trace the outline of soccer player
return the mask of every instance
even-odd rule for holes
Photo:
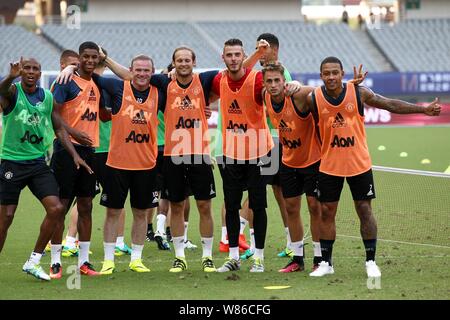
[[[97,180],[103,190],[105,190],[108,172],[106,164],[107,163],[110,141],[112,122],[110,121],[101,121],[99,129],[99,140],[100,138],[99,146],[95,151],[94,171],[96,172]],[[131,255],[132,249],[124,242],[125,216],[125,209],[123,209],[120,214],[119,218],[114,256]],[[111,96],[107,91],[102,89],[101,93],[104,104],[108,109],[112,104]],[[101,60],[94,71],[98,75],[102,75],[106,68],[105,62]],[[102,52],[107,56],[107,51],[103,48],[101,48]]]
[[[291,241],[287,220],[287,212],[285,200],[284,200],[280,183],[280,170],[277,170],[277,172],[269,177],[268,184],[272,185],[272,189],[279,208],[286,235],[286,247],[277,255],[280,257],[285,257],[292,256],[293,252],[290,247]],[[263,54],[258,50],[248,59],[252,66],[255,64],[258,58],[261,66],[278,61],[279,47],[279,40],[277,36],[271,33],[263,33],[258,36],[256,46],[257,48],[261,40],[265,41],[269,44]],[[282,145],[279,141],[278,134],[278,130],[275,130],[270,118],[267,114],[267,122],[274,141],[274,145],[278,147],[278,163],[282,163]],[[251,243],[251,248],[244,253],[241,257],[241,259],[247,259],[254,255],[254,243]],[[253,234],[252,229],[253,225],[252,220],[252,214],[251,210],[242,212],[249,212],[248,216],[244,218],[249,221],[250,229],[251,227],[250,234]],[[288,70],[284,67],[284,77],[286,82],[293,81]],[[315,249],[316,252],[320,252],[320,244],[313,242],[314,249],[319,246],[318,250]],[[254,241],[254,237],[251,237],[251,241]],[[243,220],[241,216],[241,225]]]
[[[79,48],[79,54],[80,62],[79,75],[74,75],[73,79],[67,84],[55,83],[53,92],[55,109],[60,113],[64,127],[71,136],[77,151],[84,160],[92,167],[94,156],[94,148],[99,146],[99,118],[102,112],[99,107],[100,103],[100,91],[92,80],[92,75],[99,61],[99,48],[94,42],[83,42]],[[94,174],[89,174],[84,170],[79,170],[72,164],[67,152],[61,148],[61,142],[57,138],[54,143],[54,149],[51,164],[60,188],[60,197],[67,214],[72,200],[76,197],[78,213],[77,229],[79,234],[79,245],[78,266],[82,275],[93,276],[98,275],[89,260],[89,252],[92,224],[92,200],[96,193],[96,178]],[[50,277],[55,278],[61,278],[62,274],[61,255],[62,240],[64,228],[63,220],[53,235],[51,243],[51,264]]]
[[[318,169],[320,162],[320,141],[315,128],[315,122],[311,112],[301,113],[301,109],[308,95],[314,88],[305,86],[289,98],[284,94],[285,78],[285,69],[279,62],[265,64],[263,71],[265,90],[264,101],[271,121],[277,129],[283,149],[283,154],[280,171],[281,185],[288,215],[286,221],[289,228],[289,232],[292,242],[293,258],[280,272],[304,271],[304,238],[303,226],[300,213],[301,195],[305,192],[312,223],[317,228],[320,221],[320,206],[316,195]],[[322,258],[314,253],[313,270]],[[319,236],[312,227],[313,240],[317,241]]]
[[[142,252],[145,240],[147,227],[146,219],[149,211],[158,204],[158,195],[154,192],[156,176],[157,142],[157,118],[158,110],[164,110],[165,101],[164,96],[157,88],[150,85],[150,78],[154,70],[153,62],[150,57],[143,55],[137,55],[131,62],[130,71],[132,75],[132,81],[125,81],[94,75],[94,79],[100,88],[107,91],[111,95],[112,123],[110,146],[108,154],[105,187],[101,202],[107,209],[107,215],[104,228],[104,243],[105,257],[101,274],[110,274],[115,271],[114,256],[114,250],[117,234],[117,224],[129,190],[130,192],[130,199],[133,215],[131,260],[129,266],[130,270],[137,272],[147,272],[151,271],[142,263]]]
[[[203,251],[202,258],[202,267],[205,272],[216,272],[212,257],[213,231],[213,222],[211,208],[211,200],[216,195],[214,179],[211,164],[209,146],[209,139],[207,135],[208,126],[206,116],[206,107],[209,103],[209,95],[214,77],[217,75],[217,71],[211,71],[198,74],[192,72],[196,62],[196,56],[192,49],[183,46],[175,49],[172,56],[172,63],[176,71],[176,79],[172,80],[164,75],[157,75],[152,77],[151,83],[160,86],[167,95],[167,101],[164,115],[165,125],[164,169],[165,183],[164,192],[170,202],[171,218],[171,230],[175,254],[175,259],[169,272],[181,272],[187,268],[185,256],[185,242],[186,226],[184,216],[184,210],[186,195],[186,184],[190,187],[197,203],[197,207],[200,214],[200,232]]]
[[[171,237],[170,228],[168,219],[169,207],[169,202],[164,192],[162,192],[164,184],[163,162],[164,158],[165,132],[164,113],[160,111],[158,113],[158,153],[156,169],[157,169],[157,176],[156,183],[160,198],[157,209],[156,222],[156,232],[153,232],[152,222],[153,218],[154,210],[151,211],[147,217],[148,228],[147,229],[147,240],[156,242],[159,250],[170,250],[170,246],[168,237]],[[172,62],[160,73],[167,74],[173,69]],[[168,225],[166,229],[166,221]]]
[[[314,253],[313,264],[313,271],[317,268],[321,259],[320,245],[315,245],[320,242],[319,229],[321,217],[320,204],[317,199],[317,186],[318,170],[320,163],[320,140],[316,130],[316,124],[313,114],[309,111],[303,111],[307,96],[313,91],[315,87],[304,86],[290,98],[285,95],[284,91],[286,70],[278,61],[264,65],[263,73],[265,88],[265,95],[264,100],[269,117],[279,132],[280,142],[283,147],[283,155],[280,170],[281,185],[288,214],[287,221],[289,228],[289,233],[294,240],[293,245],[293,258],[280,272],[304,271],[304,258],[303,227],[300,214],[301,196],[305,192],[310,216]],[[355,67],[353,83],[358,84],[362,82],[366,76],[362,74],[362,64],[357,74]]]
[[[207,130],[206,114],[212,82],[218,71],[212,71],[199,74],[192,73],[196,62],[194,50],[184,46],[176,48],[172,56],[172,63],[176,70],[176,79],[172,80],[165,75],[152,75],[151,84],[159,87],[168,96],[164,114],[165,128],[165,136],[163,173],[165,181],[163,194],[170,202],[170,214],[172,238],[175,251],[175,259],[169,272],[183,272],[187,267],[184,249],[186,248],[185,237],[186,230],[185,226],[184,213],[186,194],[186,185],[189,185],[196,200],[200,216],[200,230],[203,251],[202,258],[202,267],[205,272],[216,272],[212,258],[213,224],[211,209],[211,200],[215,195],[215,183],[210,163]],[[112,70],[124,78],[128,76],[118,65],[108,64]]]
[[[5,242],[8,230],[13,220],[18,204],[18,200],[22,189],[27,186],[40,201],[46,210],[46,214],[40,228],[40,233],[30,257],[23,266],[22,270],[42,280],[50,280],[50,276],[46,273],[40,265],[42,254],[56,227],[64,219],[64,208],[58,196],[58,185],[54,176],[45,161],[45,155],[53,138],[53,128],[59,140],[73,161],[72,165],[78,170],[85,170],[92,175],[92,170],[78,154],[73,146],[57,112],[53,109],[53,97],[49,90],[45,90],[37,85],[41,75],[41,66],[35,58],[21,59],[20,62],[10,63],[10,72],[0,83],[0,94],[2,101],[0,112],[2,112],[3,128],[1,145],[0,184],[0,253]],[[21,81],[13,84],[14,79],[21,75]]]
[[[164,141],[165,131],[164,114],[161,110],[158,113],[158,152],[156,168],[157,172],[156,184],[159,196],[159,203],[157,208],[156,223],[156,232],[154,232],[153,237],[157,245],[159,250],[170,250],[170,246],[167,239],[166,228],[166,222],[169,211],[169,201],[162,191],[163,189],[165,179],[163,170],[164,150]],[[148,216],[148,223],[152,221],[153,215],[152,211]],[[149,231],[151,226],[149,223],[147,231],[147,239],[151,238]]]
[[[78,213],[75,205],[71,212],[67,235],[66,237],[65,244],[62,250],[62,256],[68,257],[69,256],[78,256],[78,250],[76,246],[77,224]],[[71,65],[79,65],[79,54],[73,50],[67,49],[62,52],[60,56],[60,70],[63,70],[66,66]],[[46,247],[45,251],[50,252],[51,250],[51,243],[49,242]],[[54,81],[50,87],[50,91],[53,91],[54,85]]]
[[[99,147],[95,149],[95,156],[94,167],[93,167],[98,183],[104,188],[106,161],[108,153],[111,125],[111,121],[101,121],[99,127]],[[66,238],[63,242],[62,257],[78,256],[78,248],[76,243],[77,229],[78,211],[76,206],[73,206],[70,215],[70,221]],[[126,245],[124,241],[125,211],[123,211],[119,219],[118,234],[116,242],[115,255],[120,256],[126,254],[131,255],[131,249]],[[72,50],[65,50],[61,53],[60,60],[60,67],[61,71],[69,65],[78,66],[79,64],[79,54]],[[109,106],[111,104],[109,95],[106,91],[102,90],[101,94],[104,105]],[[94,72],[100,75],[104,72],[106,67],[103,62],[99,62]]]
[[[225,42],[222,56],[227,69],[224,75],[219,74],[214,78],[213,90],[216,95],[220,96],[221,101],[223,159],[221,163],[226,212],[226,223],[229,242],[229,258],[217,271],[222,272],[240,270],[239,249],[238,244],[240,224],[239,213],[244,186],[248,186],[249,198],[249,208],[253,210],[254,215],[255,245],[255,257],[250,272],[264,272],[263,256],[267,224],[266,209],[267,205],[266,192],[266,178],[261,173],[262,167],[269,162],[266,158],[273,146],[273,142],[267,125],[265,111],[262,105],[262,73],[243,67],[244,53],[242,41],[238,39],[230,39]]]
[[[377,234],[377,224],[372,211],[371,200],[375,198],[375,190],[371,166],[371,160],[367,144],[364,123],[364,104],[398,114],[423,113],[429,116],[439,116],[441,108],[437,98],[431,103],[426,106],[420,106],[400,100],[386,98],[365,87],[359,87],[349,82],[343,83],[344,70],[341,61],[335,57],[327,57],[320,64],[320,76],[323,81],[324,85],[315,89],[307,98],[306,109],[311,110],[317,114],[318,118],[319,131],[322,143],[321,152],[321,163],[319,168],[318,191],[322,212],[322,220],[320,226],[320,240],[322,252],[322,260],[316,270],[309,275],[317,278],[334,272],[332,261],[332,250],[336,235],[335,218],[344,180],[349,184],[352,194],[356,211],[360,220],[360,230],[366,252],[366,271],[368,277],[381,277],[381,272],[375,261]]]

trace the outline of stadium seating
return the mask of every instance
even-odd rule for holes
[[[201,68],[222,68],[221,51],[224,41],[235,36],[243,41],[247,52],[251,52],[254,48],[255,42],[258,35],[264,32],[271,32],[279,36],[281,44],[280,59],[289,69],[299,72],[318,72],[318,67],[323,58],[332,55],[340,57],[347,71],[356,63],[363,63],[368,70],[376,71],[380,69],[359,44],[353,33],[346,25],[338,24],[316,25],[299,22],[282,22],[253,21],[249,22],[227,22],[175,23],[84,23],[80,30],[72,30],[69,38],[66,26],[47,25],[43,26],[42,31],[47,38],[61,48],[75,48],[83,41],[89,40],[96,41],[105,46],[112,57],[122,64],[128,64],[132,57],[139,53],[146,53],[152,55],[157,66],[161,68],[169,63],[173,49],[180,45],[185,44],[194,48],[197,54],[197,66]]]
[[[304,73],[315,73],[319,72],[320,63],[326,56],[336,56],[340,58],[346,70],[351,70],[352,66],[359,63],[363,63],[366,69],[378,72],[379,68],[359,43],[354,34],[348,26],[343,24],[326,24],[322,25],[308,24],[296,21],[287,22],[248,21],[250,22],[228,22],[198,23],[205,31],[222,46],[223,42],[232,37],[240,38],[244,43],[247,52],[251,52],[254,48],[258,35],[265,32],[273,33],[277,35],[280,41],[280,52],[279,57],[281,62],[285,64],[289,70]]]
[[[81,29],[72,29],[69,38],[66,26],[46,25],[41,28],[44,36],[54,43],[61,49],[77,49],[80,43],[84,41],[93,41],[98,43],[107,49],[109,54],[121,64],[128,65],[132,58],[138,54],[146,54],[152,56],[158,68],[163,68],[171,62],[172,53],[174,48],[181,45],[186,45],[195,49],[197,55],[198,67],[210,67],[210,61],[214,61],[215,55],[220,57],[218,52],[208,45],[202,37],[194,28],[192,25],[185,23],[129,23],[125,24],[119,23],[84,23]]]
[[[9,71],[9,63],[20,59],[20,56],[36,58],[41,64],[43,70],[59,70],[59,54],[57,50],[48,44],[33,33],[26,30],[23,27],[12,25],[0,26],[0,41],[1,45],[0,64],[0,75],[6,75]]]
[[[408,20],[402,23],[392,26],[382,24],[380,28],[368,30],[374,40],[396,68],[400,71],[446,71],[450,70],[450,19],[432,19],[428,20]]]
[[[383,69],[360,42],[358,36],[345,24],[334,23],[318,25],[294,21],[236,21],[234,22],[177,22],[83,23],[80,29],[69,30],[65,25],[44,25],[40,30],[48,42],[19,26],[0,26],[2,47],[0,74],[6,74],[10,61],[17,59],[22,55],[27,56],[31,55],[41,61],[44,70],[58,70],[58,51],[69,48],[77,50],[80,43],[87,40],[94,41],[107,48],[109,54],[122,64],[128,65],[133,56],[143,53],[153,56],[157,68],[163,68],[170,62],[173,49],[178,46],[185,45],[192,47],[197,55],[197,68],[223,68],[221,53],[224,41],[230,38],[239,38],[243,41],[247,53],[253,51],[257,36],[265,31],[276,34],[280,40],[280,60],[291,72],[316,73],[323,58],[332,55],[341,58],[345,70],[350,71],[353,65],[363,63],[366,70],[379,73]],[[450,19],[434,19],[432,20],[409,20],[395,26],[383,25],[379,28],[367,30],[372,40],[398,71],[450,71]]]

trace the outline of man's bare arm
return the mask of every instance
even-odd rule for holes
[[[132,75],[131,71],[127,68],[118,63],[108,56],[104,54],[104,53],[100,48],[100,59],[104,61],[106,66],[115,74],[120,78],[125,81],[132,80]]]
[[[266,40],[262,39],[258,41],[258,45],[255,51],[249,56],[244,60],[243,65],[246,68],[252,69],[258,62],[261,56],[265,53],[266,49],[266,48],[270,47],[270,45]]]
[[[52,115],[52,122],[55,133],[59,140],[63,146],[69,153],[72,157],[74,161],[76,168],[78,169],[82,166],[92,175],[93,171],[79,155],[75,149],[63,124],[63,121],[57,111],[53,108]]]
[[[304,108],[302,112],[311,111],[313,111],[313,105],[314,105],[312,96],[313,92],[312,90],[307,96],[305,101]]]
[[[10,71],[7,77],[4,78],[0,83],[0,96],[7,100],[11,100],[15,93],[15,87],[16,86],[12,85],[14,80],[18,77],[19,77],[22,69],[22,62],[23,58],[21,56],[21,60],[18,62],[10,63]]]
[[[315,88],[310,86],[302,86],[300,90],[293,95],[294,102],[296,107],[299,112],[305,113],[312,110],[312,96],[309,103],[308,98]]]
[[[406,102],[406,101],[395,99],[390,99],[375,93],[371,90],[365,87],[360,87],[361,101],[373,107],[386,110],[390,112],[400,114],[423,113],[429,116],[436,116],[440,115],[441,107],[439,103],[439,99],[437,98],[431,103],[425,106],[422,106]]]
[[[73,137],[76,141],[82,145],[88,146],[92,146],[93,142],[91,138],[85,133],[77,130],[68,125],[61,117],[60,115],[60,111],[63,105],[64,104],[57,103],[55,99],[53,99],[53,108],[52,119],[53,117],[53,113],[57,113],[57,124],[63,127],[68,134]]]

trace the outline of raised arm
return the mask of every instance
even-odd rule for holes
[[[354,75],[353,79],[349,80],[348,82],[354,83],[355,85],[356,86],[362,83],[365,79],[368,73],[368,71],[362,71],[363,66],[364,65],[360,64],[357,72],[356,66],[353,66],[353,71]]]
[[[100,59],[104,61],[105,65],[115,74],[120,78],[125,81],[132,80],[133,77],[131,71],[127,68],[118,63],[108,56],[100,49]]]
[[[312,92],[313,92],[315,88],[310,86],[302,86],[300,90],[293,95],[294,103],[295,101],[295,106],[300,112],[305,113],[311,110],[312,110]],[[310,101],[307,100],[310,99]]]
[[[361,101],[373,107],[386,110],[395,113],[400,114],[423,113],[429,116],[436,116],[440,115],[441,107],[439,103],[439,99],[437,98],[431,103],[425,106],[418,105],[409,103],[405,101],[396,99],[390,99],[375,93],[371,90],[365,87],[360,87]]]
[[[21,60],[18,62],[10,63],[10,71],[7,77],[4,78],[0,83],[0,94],[4,99],[9,101],[14,96],[15,92],[15,87],[16,86],[12,85],[14,80],[18,77],[19,77],[22,69],[22,62],[23,58],[21,56]]]
[[[69,153],[73,158],[76,168],[78,169],[82,166],[92,175],[93,171],[79,155],[75,149],[63,124],[64,122],[58,113],[54,108],[52,112],[52,122],[55,133],[59,140],[63,146]]]
[[[286,82],[285,87],[285,93],[287,96],[291,96],[298,92],[302,89],[302,85],[299,81],[295,80],[288,82]]]
[[[257,47],[253,53],[244,60],[243,65],[246,68],[253,68],[258,62],[261,56],[265,53],[267,48],[271,46],[270,45],[266,40],[262,39],[258,41],[258,43]]]

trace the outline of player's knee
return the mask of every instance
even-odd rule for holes
[[[286,210],[288,217],[293,217],[300,214],[300,211],[298,207],[294,205],[289,205],[291,204],[286,203]]]
[[[333,203],[328,203],[324,202],[326,203],[321,203],[320,205],[322,213],[323,214],[328,215],[333,214],[335,213],[337,209],[337,205],[336,205]]]
[[[142,222],[147,220],[146,213],[144,212],[134,212],[133,215],[133,219],[136,221]]]
[[[310,215],[312,215],[314,217],[319,217],[321,213],[321,207],[320,203],[316,201],[317,202],[308,203],[308,208]]]
[[[323,204],[321,207],[321,221],[324,223],[328,223],[334,221],[336,214],[336,210],[334,206],[330,206],[326,204]]]
[[[7,222],[11,222],[13,220],[15,213],[15,211],[13,210],[5,210],[5,212],[3,214],[4,218]]]
[[[92,211],[92,201],[79,201],[77,202],[78,212],[80,216],[85,215],[90,215],[90,214]]]
[[[356,210],[361,219],[369,219],[372,214],[372,209],[370,203],[363,201],[359,202],[357,202],[355,206],[356,208]]]
[[[47,216],[52,219],[62,219],[64,215],[64,206],[59,202],[55,202],[54,204],[50,205],[47,209]]]
[[[199,212],[202,215],[210,215],[211,213],[211,202],[209,201],[198,201],[197,204]]]
[[[171,214],[181,214],[183,213],[184,205],[184,201],[180,201],[182,202],[172,202],[171,201],[170,206],[172,210]]]
[[[54,214],[58,216],[59,217],[64,216],[65,209],[64,205],[60,202],[59,202],[53,206],[53,208]]]

